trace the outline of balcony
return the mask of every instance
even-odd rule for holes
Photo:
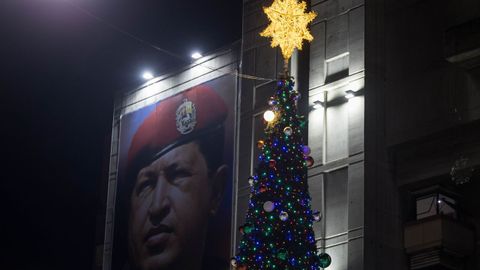
[[[449,269],[456,270],[464,269],[464,258],[473,254],[475,246],[475,238],[474,231],[453,218],[442,215],[436,215],[431,217],[422,219],[408,224],[404,227],[404,244],[405,250],[409,258],[409,269]]]

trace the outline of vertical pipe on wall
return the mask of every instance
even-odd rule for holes
[[[326,186],[326,175],[324,172],[322,175],[322,195],[321,193],[322,199],[322,209],[321,209],[323,217],[322,220],[322,224],[321,237],[322,241],[321,246],[321,253],[324,253],[326,249],[326,190],[325,192]]]
[[[235,98],[235,109],[234,142],[233,169],[232,175],[233,175],[232,191],[233,201],[232,199],[231,226],[231,232],[230,237],[231,241],[230,246],[230,256],[236,253],[237,212],[238,206],[237,204],[238,200],[239,173],[238,166],[239,155],[240,141],[239,143],[240,129],[239,127],[240,123],[240,117],[241,89],[242,81],[238,75],[242,67],[242,63],[243,51],[241,47],[240,52],[240,56],[239,63],[236,69],[236,84],[237,90]],[[243,38],[242,41],[243,44]]]
[[[321,233],[322,241],[322,247],[321,252],[324,253],[326,249],[326,224],[327,226],[326,219],[326,179],[327,175],[324,173],[322,176],[322,216],[323,214],[322,223],[322,229]],[[322,164],[327,164],[327,110],[328,92],[324,90],[324,95],[323,100],[324,104],[323,107],[323,134],[322,149],[323,147],[322,156]]]
[[[324,95],[323,102],[324,103],[323,108],[323,135],[322,150],[323,148],[322,155],[322,159],[321,163],[324,164],[328,163],[327,162],[327,110],[328,96],[328,92],[326,91],[324,91]]]

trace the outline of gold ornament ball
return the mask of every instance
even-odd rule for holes
[[[265,143],[263,140],[259,140],[257,143],[257,147],[260,149],[262,149],[264,147]]]

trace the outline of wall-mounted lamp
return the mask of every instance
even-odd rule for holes
[[[317,100],[318,101],[314,101],[313,109],[319,109],[323,107],[323,103],[321,101]]]
[[[348,90],[344,93],[346,93],[345,96],[345,98],[350,99],[354,97],[355,97],[355,92],[351,90]]]
[[[196,51],[192,53],[191,56],[192,58],[196,60],[197,59],[201,58],[202,56],[202,54],[200,52]]]
[[[146,80],[149,80],[154,78],[154,75],[149,71],[144,71],[142,75],[142,78]]]

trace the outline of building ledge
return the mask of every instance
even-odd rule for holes
[[[480,67],[480,17],[471,21],[462,24],[450,29],[446,32],[445,39],[446,37],[445,56],[446,60],[463,68],[470,69]]]

